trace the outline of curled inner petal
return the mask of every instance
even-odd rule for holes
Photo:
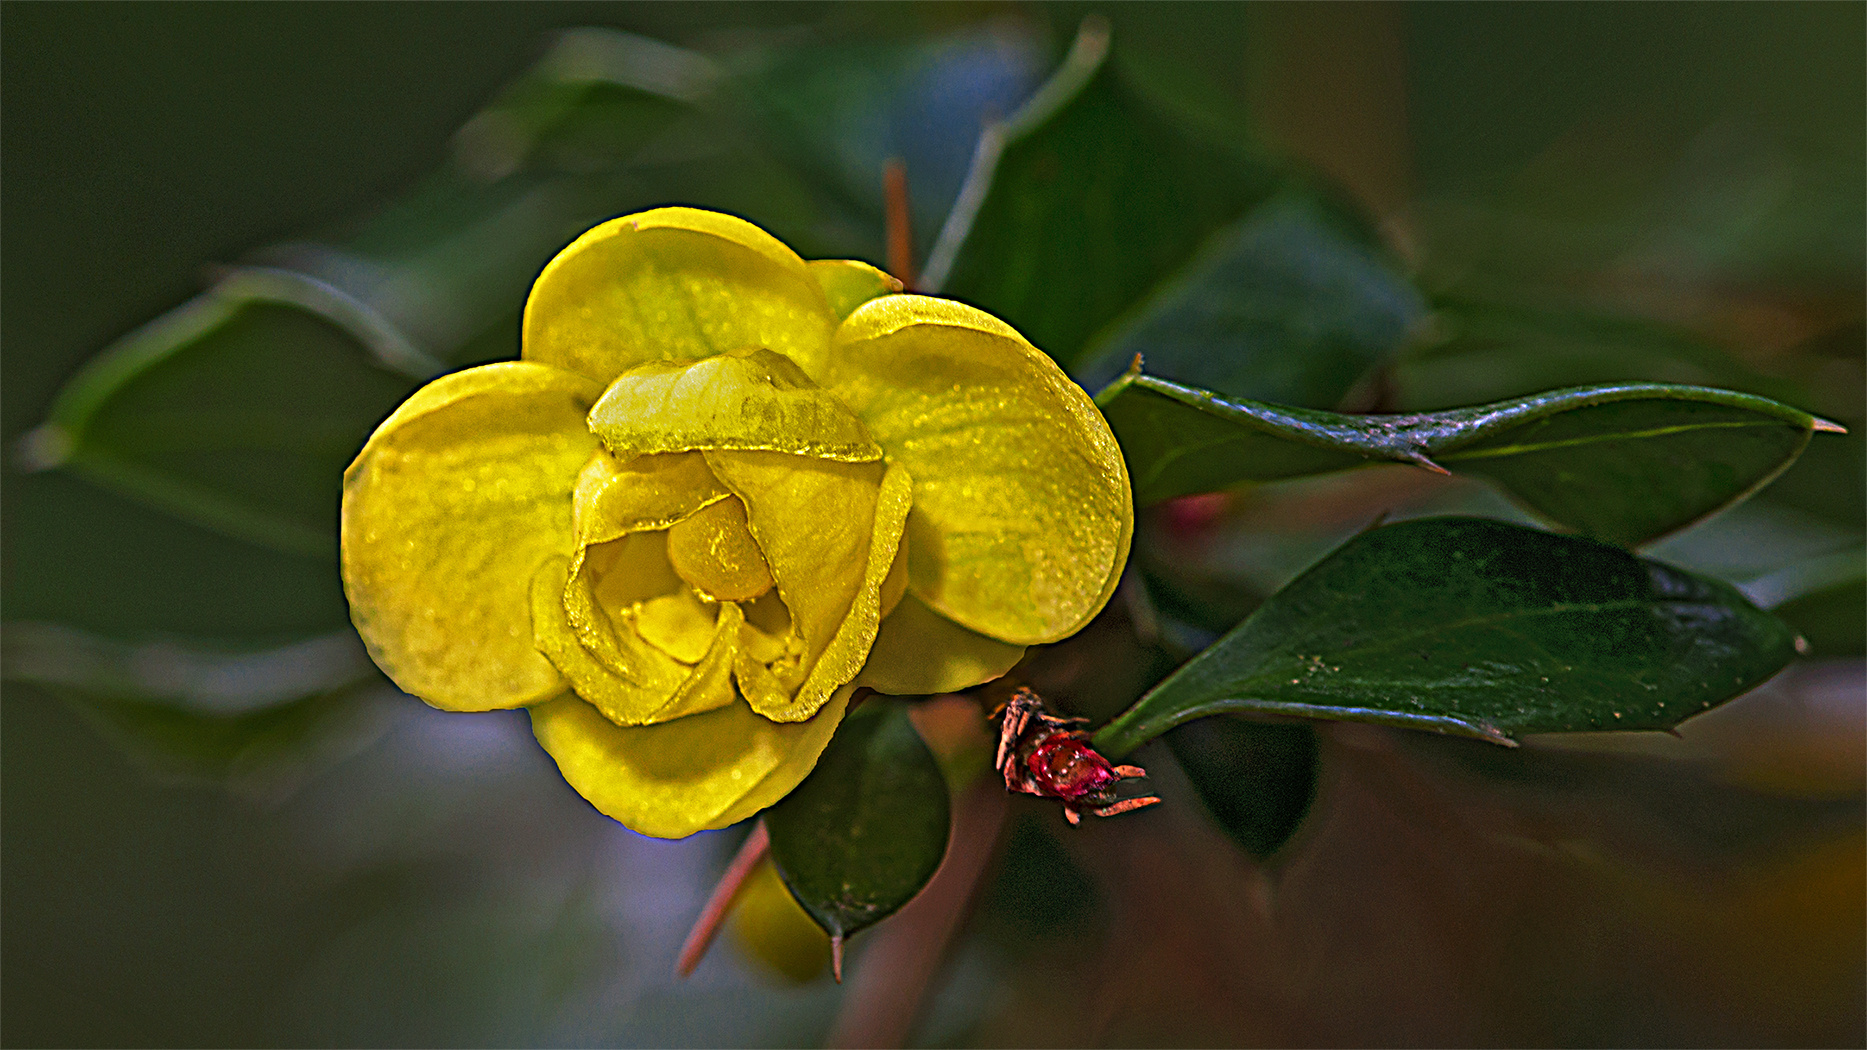
[[[705,449],[727,449],[775,451],[850,462],[872,462],[883,456],[863,422],[841,401],[825,391],[789,358],[756,346],[692,361],[643,363],[617,377],[589,413],[589,427],[608,448],[619,455],[669,453]]]
[[[750,601],[772,589],[773,581],[769,566],[747,526],[745,507],[739,499],[730,497],[706,507],[668,529],[668,557],[678,575],[703,594],[717,601]]]
[[[578,542],[585,546],[609,541],[628,533],[664,529],[708,504],[728,496],[698,453],[618,457],[599,447],[584,465],[577,478],[573,496],[573,522]]]

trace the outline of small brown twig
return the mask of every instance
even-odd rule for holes
[[[889,158],[884,167],[884,180],[886,215],[885,226],[889,269],[908,291],[914,291],[917,277],[914,271],[911,211],[905,162],[899,157]]]
[[[686,978],[695,970],[714,940],[740,890],[769,850],[770,840],[766,827],[761,819],[736,853],[695,922],[681,950],[675,969],[677,977]]]

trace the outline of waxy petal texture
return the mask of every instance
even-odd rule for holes
[[[542,272],[526,305],[523,326],[523,359],[576,371],[606,385],[627,369],[647,362],[696,359],[747,348],[765,348],[784,355],[813,376],[820,373],[836,319],[817,281],[791,249],[750,223],[725,215],[686,208],[664,208],[612,220],[585,233],[554,258]]]
[[[708,452],[715,474],[747,505],[749,526],[764,553],[803,649],[797,662],[772,669],[782,688],[756,687],[746,695],[760,715],[786,722],[809,718],[860,669],[880,622],[881,586],[893,561],[908,509],[911,480],[899,466],[843,463],[770,453]]]
[[[914,478],[913,507],[908,526],[910,591],[935,611],[967,628],[1016,645],[1056,641],[1079,630],[1109,600],[1127,556],[1134,526],[1129,482],[1119,448],[1094,403],[1053,362],[998,319],[963,304],[909,294],[874,299],[854,312],[836,332],[830,388],[863,418],[892,461],[904,465]]]
[[[583,376],[527,362],[484,365],[444,377],[419,390],[378,428],[345,475],[342,521],[342,569],[353,620],[379,666],[404,690],[444,710],[477,711],[518,706],[548,698],[562,689],[562,678],[534,645],[527,591],[539,564],[572,551],[571,492],[579,472],[597,445],[582,421],[600,389]]]
[[[841,719],[854,687],[845,687],[828,699],[814,719],[784,724],[760,716],[744,703],[648,727],[619,727],[572,693],[530,708],[534,735],[554,758],[566,780],[597,809],[644,835],[674,838],[739,822],[782,798],[809,773]]]
[[[600,450],[589,459],[578,476],[574,492],[573,521],[578,543],[585,546],[615,539],[632,532],[664,529],[729,496],[698,453],[650,456],[622,459]]]
[[[619,455],[663,453],[705,449],[773,451],[854,462],[879,461],[883,454],[860,419],[836,398],[823,391],[791,360],[763,348],[715,355],[698,361],[658,363],[635,367],[615,380],[590,412],[589,425],[609,450]]]
[[[919,600],[908,595],[883,622],[856,684],[894,695],[927,695],[962,690],[997,679],[1017,664],[1026,651],[1024,646],[1007,644],[969,630],[935,613]]]

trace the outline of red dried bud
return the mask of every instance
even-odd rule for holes
[[[1079,822],[1084,809],[1099,816],[1111,816],[1160,802],[1158,796],[1118,799],[1113,789],[1124,779],[1144,777],[1146,772],[1137,766],[1114,765],[1088,745],[1083,734],[1072,727],[1083,720],[1061,718],[1046,711],[1041,698],[1027,688],[1021,688],[1005,703],[996,765],[1004,777],[1007,790],[1061,800],[1066,817],[1073,824]]]
[[[1039,784],[1050,794],[1068,801],[1081,801],[1085,796],[1100,792],[1120,779],[1108,761],[1081,741],[1060,734],[1051,737],[1030,754],[1026,764]]]

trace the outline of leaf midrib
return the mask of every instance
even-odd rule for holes
[[[1704,605],[1704,602],[1688,602],[1675,600],[1651,601],[1636,599],[1619,599],[1611,602],[1566,604],[1533,610],[1518,610],[1439,623],[1388,637],[1368,645],[1339,650],[1340,658],[1355,658],[1394,649],[1419,639],[1472,628],[1574,613],[1582,614]],[[1226,686],[1238,686],[1259,680],[1282,681],[1282,676],[1254,670],[1239,678],[1227,679]],[[1309,634],[1304,639],[1266,651],[1264,659],[1312,647],[1304,643],[1317,635]]]
[[[1490,448],[1458,450],[1437,454],[1443,463],[1529,454],[1557,449],[1612,442],[1664,437],[1682,433],[1705,430],[1735,429],[1787,425],[1781,422],[1764,420],[1748,421],[1737,420],[1712,423],[1696,423],[1581,436],[1538,443],[1509,445]]]

